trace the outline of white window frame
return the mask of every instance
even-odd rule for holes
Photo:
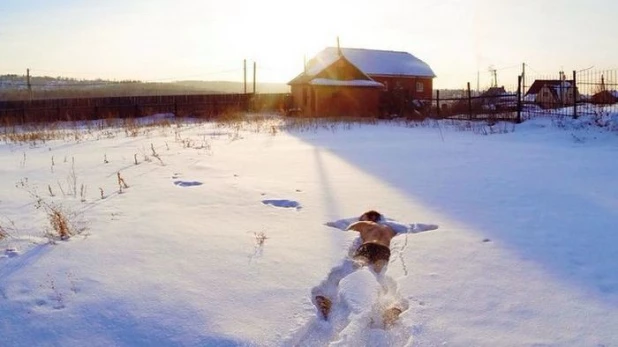
[[[420,92],[418,93],[424,92],[424,83],[420,81],[417,81],[416,84],[416,92]]]

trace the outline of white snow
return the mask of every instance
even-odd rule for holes
[[[396,75],[426,77],[435,77],[435,74],[428,64],[407,52],[379,50],[352,48],[341,48],[342,54],[353,64],[366,74],[371,75]],[[337,60],[339,57],[339,50],[335,47],[328,47],[321,51],[307,63],[307,75],[314,76]]]
[[[606,114],[603,129],[593,127],[589,116],[573,121],[538,117],[515,126],[447,122],[355,124],[326,123],[287,128],[276,118],[227,126],[174,119],[171,127],[142,127],[136,136],[122,128],[67,128],[65,138],[25,144],[0,143],[0,227],[9,235],[0,241],[0,346],[293,346],[618,346],[618,232],[617,114]],[[391,244],[392,256],[386,271],[378,275],[365,268],[342,279],[330,321],[321,320],[309,294],[333,269],[344,262],[358,240],[357,233],[340,229],[369,208],[383,212],[390,222],[405,227]],[[36,208],[37,198],[63,208],[74,224],[88,229],[68,239],[50,244],[44,234],[49,229],[44,208]],[[408,305],[397,324],[389,330],[381,329],[381,301],[404,300]],[[118,172],[128,186],[119,193]]]

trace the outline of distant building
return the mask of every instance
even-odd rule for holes
[[[591,96],[590,100],[592,103],[599,104],[611,104],[618,103],[618,91],[614,90],[613,91],[603,90],[605,91],[598,92]]]
[[[524,96],[524,100],[528,102],[533,102],[544,108],[556,108],[571,105],[580,100],[580,95],[572,80],[566,80],[564,78],[556,80],[535,80],[534,82]]]
[[[475,99],[475,102],[480,104],[482,109],[488,111],[511,111],[516,110],[517,104],[517,96],[515,93],[511,93],[507,92],[503,86],[501,87],[491,87],[486,91],[482,93],[479,97]]]
[[[328,47],[308,61],[304,71],[288,83],[291,87],[293,107],[305,116],[377,116],[384,112],[386,107],[392,106],[393,100],[399,100],[404,107],[413,100],[432,99],[432,82],[435,75],[429,65],[409,53],[403,52],[363,49]]]

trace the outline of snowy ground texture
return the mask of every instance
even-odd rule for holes
[[[169,127],[66,129],[66,138],[26,144],[0,143],[0,313],[0,346],[554,346],[618,346],[618,142],[616,116],[608,114],[602,127],[586,116],[579,120],[534,118],[519,125],[498,124],[493,127],[450,122],[347,124],[284,128],[276,119],[227,126],[178,120]],[[311,288],[324,280],[330,270],[344,263],[358,235],[329,225],[373,208],[404,225],[434,225],[437,229],[419,233],[404,233],[393,238],[391,260],[385,272],[379,276],[364,268],[341,281],[338,302],[330,322],[320,320],[309,295]],[[400,296],[409,305],[397,324],[387,331],[381,328],[375,304],[388,292]],[[60,209],[80,234],[50,243],[48,213]]]

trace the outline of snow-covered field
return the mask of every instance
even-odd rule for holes
[[[616,133],[567,121],[536,118],[517,125],[484,126],[432,121],[412,126],[393,122],[374,124],[326,124],[316,127],[287,127],[275,118],[228,126],[179,120],[170,127],[142,127],[135,136],[121,128],[67,130],[66,138],[31,144],[0,143],[0,225],[5,235],[0,242],[0,346],[296,346],[618,346],[618,137]],[[312,287],[324,280],[330,270],[344,262],[358,235],[326,225],[355,216],[374,208],[400,224],[436,224],[437,230],[397,235],[392,241],[392,258],[385,273],[377,276],[367,269],[357,271],[342,281],[331,321],[320,320],[309,296]],[[385,290],[404,299],[408,306],[393,329],[382,330],[372,304],[383,298]],[[58,210],[82,233],[51,243],[45,233],[52,232],[46,215]],[[118,173],[128,188],[119,188]]]

